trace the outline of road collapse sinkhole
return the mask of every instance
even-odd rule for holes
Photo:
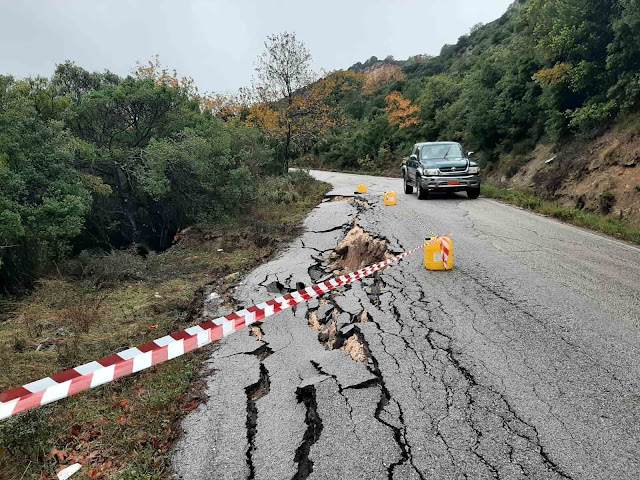
[[[371,204],[367,201],[362,198],[351,196],[330,195],[326,195],[323,203],[332,202],[349,202],[356,207],[366,209],[371,208]]]
[[[405,464],[410,464],[420,480],[426,479],[413,463],[411,448],[407,442],[402,409],[400,405],[390,394],[377,361],[358,326],[364,323],[374,323],[379,327],[360,299],[361,310],[357,313],[350,313],[340,308],[338,299],[344,293],[335,290],[315,301],[310,302],[306,316],[309,327],[318,332],[318,341],[330,350],[340,349],[351,356],[352,360],[363,364],[375,377],[374,381],[369,380],[360,385],[349,388],[366,388],[376,384],[380,390],[380,397],[373,417],[390,430],[399,450],[399,460],[386,466],[388,478],[393,479],[396,468]],[[357,221],[336,248],[325,259],[322,255],[312,257],[317,263],[308,271],[318,273],[344,274],[377,263],[393,256],[388,251],[388,240],[375,238],[358,226]],[[321,427],[314,431],[308,417],[306,422],[308,426],[305,442],[298,449],[306,454],[301,458],[296,458],[299,466],[297,479],[307,478],[313,467],[313,462],[310,457],[310,447],[305,444],[313,432],[318,434],[313,443],[317,440],[322,429],[322,421],[317,414],[317,405],[305,403],[308,415],[311,408],[315,424]],[[361,279],[363,289],[373,307],[378,308],[381,304],[380,296],[386,286],[380,271],[369,277]],[[400,427],[387,420],[384,413],[390,404],[399,412]],[[312,364],[320,374],[327,375],[313,360]],[[349,291],[354,286],[346,285],[340,290]],[[315,389],[309,392],[315,401]],[[342,396],[343,389],[339,385],[339,391]]]
[[[367,266],[393,257],[388,251],[388,241],[373,237],[363,230],[356,222],[353,227],[346,235],[329,258],[332,262],[333,274],[340,275],[356,271]]]
[[[365,364],[369,362],[371,352],[356,324],[371,322],[371,315],[364,309],[358,315],[343,311],[333,299],[341,293],[334,291],[318,300],[317,307],[310,303],[306,316],[309,327],[318,332],[318,340],[329,350],[340,349],[350,355],[353,360]],[[373,237],[358,225],[356,220],[341,242],[327,257],[313,256],[316,263],[309,268],[309,274],[315,282],[329,274],[338,275],[349,273],[393,257],[388,251],[388,240]],[[373,277],[363,279],[365,291],[374,305],[379,304],[379,297],[383,283],[380,277],[380,272],[376,272]],[[349,284],[345,289],[351,289]]]
[[[330,350],[340,349],[350,355],[353,360],[364,364],[368,363],[371,353],[361,333],[354,323],[371,321],[367,310],[358,315],[353,315],[343,311],[334,303],[330,300],[321,300],[319,308],[308,311],[307,316],[308,326],[318,332],[318,341]]]
[[[376,377],[381,393],[375,414],[376,419],[391,429],[402,453],[400,461],[388,467],[390,478],[396,466],[406,462],[410,456],[399,428],[382,419],[381,413],[392,400],[387,390],[376,360],[357,325],[375,321],[362,303],[358,313],[350,313],[342,309],[335,300],[353,287],[347,284],[338,291],[333,291],[308,303],[305,317],[309,327],[318,333],[318,341],[329,350],[342,350],[353,360],[366,366]],[[312,257],[317,262],[309,268],[309,275],[315,283],[337,275],[348,273],[393,257],[388,251],[388,241],[371,235],[362,229],[356,220],[335,249],[322,252]],[[256,472],[253,458],[258,415],[258,400],[270,393],[270,379],[264,360],[273,353],[261,325],[253,325],[249,333],[262,343],[261,347],[250,353],[261,360],[259,381],[246,388],[247,406],[247,464],[249,471],[248,479],[254,479]],[[305,480],[313,471],[313,462],[310,456],[311,447],[320,439],[323,426],[317,407],[315,385],[306,385],[298,388],[296,395],[297,402],[305,406],[305,423],[307,427],[300,444],[296,450],[294,460],[298,468],[292,479]],[[379,271],[372,276],[362,279],[363,288],[371,304],[378,308],[385,284]],[[292,275],[282,281],[264,282],[260,285],[266,288],[269,293],[282,295],[305,288],[304,284],[293,281]],[[359,211],[370,206],[357,204]],[[319,366],[314,365],[323,374]]]

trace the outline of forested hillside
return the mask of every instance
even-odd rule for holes
[[[9,76],[0,77],[0,252],[0,291],[29,283],[36,270],[48,262],[66,258],[70,252],[94,248],[108,249],[136,243],[158,251],[168,247],[178,229],[198,221],[217,220],[236,215],[255,200],[255,174],[267,175],[275,171],[273,149],[257,128],[226,124],[201,105],[208,99],[199,95],[191,82],[161,69],[156,61],[147,66],[139,66],[134,75],[124,79],[110,73],[90,73],[70,62],[58,66],[52,78],[31,78],[16,80]]]
[[[370,171],[396,171],[400,157],[407,155],[410,145],[417,141],[445,139],[461,141],[468,149],[478,152],[486,168],[509,155],[511,164],[497,177],[513,175],[541,144],[555,145],[546,160],[572,140],[583,142],[594,138],[622,119],[634,114],[640,99],[640,4],[634,0],[518,0],[494,23],[475,27],[454,45],[445,45],[437,57],[418,55],[400,63],[390,58],[378,62],[375,57],[350,69],[360,82],[359,90],[335,99],[345,114],[345,123],[332,130],[313,146],[307,158],[307,165],[341,169],[362,169]],[[563,179],[554,178],[555,186],[545,178],[544,194],[554,197]],[[561,176],[581,167],[572,157]],[[582,158],[583,170],[591,160]],[[624,145],[629,140],[626,136],[619,141]]]
[[[376,67],[398,65],[398,72],[373,91],[363,88],[361,94],[340,100],[349,120],[347,129],[342,128],[328,136],[314,149],[315,153],[340,166],[355,167],[358,159],[382,157],[386,151],[396,152],[417,139],[449,138],[462,141],[471,148],[484,152],[489,161],[501,153],[531,148],[543,137],[556,140],[602,128],[622,114],[633,110],[640,95],[640,6],[634,0],[518,0],[499,20],[484,26],[478,25],[454,45],[445,45],[438,57],[416,56],[402,62],[383,62],[353,65],[352,71],[362,72],[367,83],[367,71],[375,72]],[[390,117],[399,108],[394,99],[387,96],[399,91],[405,103],[399,110],[411,113],[409,122]]]

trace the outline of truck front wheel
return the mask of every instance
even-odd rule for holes
[[[421,185],[421,180],[420,176],[416,176],[416,183],[417,195],[418,199],[423,200],[428,199],[429,194],[428,190],[423,189]]]
[[[480,188],[475,188],[473,189],[468,189],[467,191],[467,195],[469,199],[476,199],[479,197],[480,193]]]
[[[413,192],[413,186],[409,185],[407,181],[407,176],[406,171],[403,176],[404,189],[404,193],[407,194],[412,194]]]

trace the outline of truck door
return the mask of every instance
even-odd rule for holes
[[[415,156],[419,156],[419,149],[417,145],[413,149],[410,157],[407,163],[407,170],[408,176],[411,180],[413,182],[415,178],[418,163]]]

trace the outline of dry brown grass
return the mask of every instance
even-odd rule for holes
[[[604,148],[600,154],[600,161],[607,164],[618,150],[622,144],[619,139],[615,139],[611,144]]]
[[[80,333],[88,333],[92,325],[100,323],[103,313],[98,306],[90,305],[80,305],[74,307],[66,308],[61,311],[62,323],[66,324],[72,331]]]

